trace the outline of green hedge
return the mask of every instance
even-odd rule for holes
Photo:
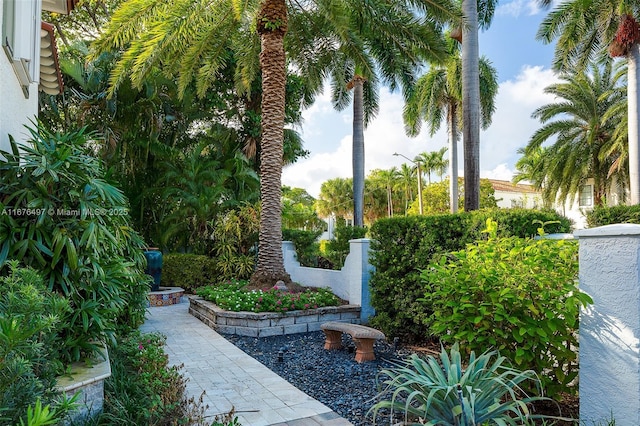
[[[429,216],[414,216],[384,219],[375,222],[371,229],[372,246],[371,263],[375,268],[370,281],[372,304],[377,312],[371,323],[382,329],[390,336],[401,336],[409,340],[425,339],[430,337],[424,323],[431,313],[426,311],[418,299],[424,297],[424,285],[420,279],[421,270],[426,268],[435,255],[464,249],[466,245],[482,238],[481,231],[485,228],[487,217],[499,222],[498,235],[505,237],[514,236],[527,237],[536,235],[540,224],[534,221],[546,223],[545,229],[546,233],[569,232],[571,225],[569,220],[552,211],[516,209],[493,209],[464,213]],[[555,221],[561,223],[547,223]]]
[[[319,252],[319,243],[317,240],[323,231],[311,231],[296,229],[283,229],[283,241],[292,241],[295,247],[297,260],[302,266],[313,267],[317,267]]]
[[[216,280],[218,276],[216,263],[215,260],[205,255],[188,254],[178,253],[171,253],[163,256],[163,264],[161,281],[161,285],[169,287],[174,286],[183,288],[188,293],[195,293],[195,290],[199,287],[210,284]]]
[[[586,215],[588,227],[595,227],[619,223],[627,223],[640,224],[640,205],[633,205],[629,206],[623,205],[618,206],[606,207],[596,207]]]

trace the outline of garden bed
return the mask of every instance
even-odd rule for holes
[[[296,310],[282,313],[264,312],[259,313],[249,312],[232,312],[221,309],[211,302],[205,300],[198,296],[189,296],[190,305],[189,312],[205,324],[219,332],[227,334],[233,334],[252,337],[265,337],[319,331],[322,323],[329,321],[339,321],[360,324],[360,306],[354,305],[346,305],[325,307],[303,310]]]

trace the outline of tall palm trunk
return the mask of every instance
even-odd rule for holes
[[[451,213],[457,213],[458,209],[458,158],[457,147],[458,143],[457,120],[457,106],[455,102],[451,102],[448,107],[449,109],[447,117],[448,121],[449,157],[449,174],[450,180],[449,184],[450,194],[450,209]]]
[[[363,205],[364,207],[364,182],[365,178],[364,169],[364,136],[363,131],[364,127],[363,104],[363,90],[364,78],[356,75],[350,84],[352,84],[354,93],[353,108],[353,130],[352,153],[353,181],[354,213],[354,226],[360,227],[364,226]]]
[[[258,286],[273,285],[277,280],[292,281],[285,270],[282,251],[281,206],[281,177],[283,162],[283,140],[285,116],[285,96],[286,72],[285,54],[283,42],[287,27],[287,12],[285,0],[263,0],[257,17],[258,31],[261,37],[260,65],[262,72],[262,118],[261,125],[262,129],[260,163],[260,189],[261,205],[257,269],[250,280]]]
[[[463,0],[462,7],[465,23],[463,32],[462,51],[462,88],[463,122],[464,166],[464,205],[465,211],[479,210],[479,195],[480,185],[479,162],[480,97],[479,82],[479,57],[477,0]]]
[[[636,43],[630,48],[628,56],[628,84],[627,88],[628,102],[628,140],[629,162],[630,192],[630,201],[632,205],[640,204],[640,167],[639,130],[640,112],[638,107],[640,103],[640,93],[638,84],[640,80],[640,44]]]

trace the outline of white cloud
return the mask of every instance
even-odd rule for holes
[[[537,1],[538,0],[514,0],[507,3],[502,3],[496,8],[495,15],[508,15],[516,18],[522,15],[532,16],[545,11],[546,9],[541,8]]]
[[[525,66],[516,79],[501,83],[496,101],[496,109],[491,127],[481,133],[480,164],[481,176],[510,181],[518,158],[517,149],[525,145],[540,124],[530,116],[536,108],[554,101],[553,97],[543,93],[545,87],[558,81],[553,72],[542,67]],[[445,125],[431,138],[425,128],[417,138],[406,137],[402,120],[403,101],[401,95],[384,89],[380,95],[380,113],[365,131],[365,174],[376,168],[387,169],[408,161],[392,154],[396,152],[412,158],[420,152],[437,150],[448,144]],[[305,188],[312,195],[317,197],[322,183],[328,179],[352,176],[351,152],[352,148],[350,108],[347,113],[337,113],[330,111],[317,112],[309,116],[316,129],[324,129],[326,134],[331,134],[335,127],[344,125],[341,116],[349,116],[349,124],[336,140],[320,143],[310,140],[308,148],[312,151],[310,157],[283,169],[283,183],[290,186]],[[459,166],[463,168],[463,150],[461,142],[459,148]],[[321,146],[325,149],[314,150],[311,145]],[[307,139],[306,126],[303,131]]]
[[[512,178],[515,172],[510,168],[508,164],[504,163],[500,164],[491,170],[481,170],[481,178],[487,178],[501,180],[510,181]]]

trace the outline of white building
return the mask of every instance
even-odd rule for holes
[[[38,95],[39,91],[55,95],[61,93],[63,85],[59,67],[53,26],[41,21],[42,10],[68,14],[75,6],[78,0],[0,0],[0,15],[2,46],[4,53],[0,53],[0,149],[9,150],[9,133],[18,141],[25,141],[28,135],[24,126],[35,120],[38,113]]]
[[[515,184],[509,181],[498,180],[492,179],[488,179],[492,186],[495,192],[494,196],[497,201],[497,206],[500,208],[523,208],[532,209],[541,208],[543,204],[541,194],[532,185],[524,184]]]

